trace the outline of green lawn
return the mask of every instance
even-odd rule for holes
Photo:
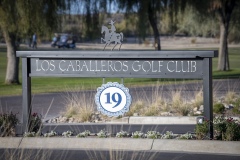
[[[227,72],[225,72],[217,71],[217,58],[214,58],[213,61],[213,74],[214,78],[227,78],[236,77],[240,77],[240,48],[231,48],[230,47],[229,52],[230,68],[231,70]]]
[[[102,84],[102,78],[46,78],[38,78],[34,77],[32,80],[32,92],[35,93],[58,92],[71,90],[73,91],[77,89],[95,89]],[[225,72],[221,72],[217,71],[217,58],[213,58],[213,78],[223,78],[240,77],[240,48],[230,48],[229,51],[230,65],[231,71]],[[6,69],[7,58],[6,57],[6,48],[0,48],[0,96],[7,95],[20,95],[22,91],[21,85],[6,85],[4,84]],[[134,85],[147,85],[147,84],[151,85],[156,83],[157,79],[135,78],[124,78],[124,84],[128,87]],[[117,78],[108,78],[104,81],[106,82],[108,81],[121,82],[121,79]],[[21,82],[21,60],[20,63],[20,71],[19,76]],[[161,80],[161,82],[165,82],[167,80]]]

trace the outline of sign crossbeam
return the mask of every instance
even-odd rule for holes
[[[76,51],[17,51],[17,55],[20,57],[33,58],[93,58],[97,59],[114,58],[149,58],[154,58],[152,59],[161,58],[211,58],[215,57],[218,55],[218,51],[207,50],[201,51],[193,51],[189,50],[185,51],[183,50],[179,51],[170,50],[172,51],[81,51],[83,50],[79,51],[74,50]]]

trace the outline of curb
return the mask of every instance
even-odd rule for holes
[[[99,124],[103,123],[110,124],[165,124],[163,125],[170,124],[197,124],[197,118],[203,116],[152,116],[154,117],[148,116],[132,116],[128,117],[124,117],[119,119],[114,119],[110,121],[106,122],[97,122],[92,124]],[[235,120],[236,120],[240,121],[240,117],[231,117]],[[77,123],[65,123],[68,124],[79,124]],[[48,123],[51,124],[60,124],[58,123]],[[83,124],[87,124],[89,123],[85,123]],[[46,124],[48,124],[47,122]]]
[[[129,124],[196,124],[197,122],[197,117],[183,116],[175,117],[171,117],[167,116],[165,117],[129,117]]]
[[[190,152],[203,153],[222,154],[229,154],[240,155],[240,143],[236,141],[224,141],[206,140],[154,140],[152,150],[161,151],[181,152]]]
[[[25,138],[13,137],[11,138],[0,138],[0,148],[4,148],[7,149],[11,148],[18,149],[50,149],[57,150],[55,149],[74,150],[124,150],[153,151],[164,152],[162,151],[179,152],[206,153],[219,154],[229,154],[240,155],[240,143],[235,141],[225,141],[203,140],[176,140],[154,139],[156,140],[150,139],[141,139],[119,138],[71,138],[55,137],[49,138],[27,137]]]

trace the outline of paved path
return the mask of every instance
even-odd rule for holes
[[[95,150],[91,149],[87,150],[75,149],[71,150],[65,149],[51,149],[53,150],[45,149],[0,149],[0,159],[3,160],[10,159],[9,156],[13,159],[32,160],[239,160],[240,156],[237,155],[225,154],[202,153],[196,152],[191,153],[187,152],[159,151],[144,151],[122,150],[101,150],[103,149]]]
[[[38,94],[32,96],[32,112],[36,112],[42,114],[45,119],[48,119],[59,116],[64,111],[66,100],[67,93],[51,93],[47,94]],[[172,92],[177,91],[181,91],[182,95],[189,98],[193,96],[197,92],[202,90],[202,81],[194,83],[163,85],[158,88],[159,92],[157,93],[166,97],[167,98],[171,97]],[[227,91],[233,91],[240,94],[240,78],[238,79],[214,80],[213,87],[214,93],[219,97],[223,96]],[[9,96],[5,97],[1,96],[0,99],[0,111],[7,112],[5,111],[16,113],[18,113],[19,119],[22,114],[22,96]],[[157,86],[151,87],[145,87],[129,88],[129,89],[134,101],[138,99],[144,100],[151,100],[151,98],[155,93]],[[93,98],[87,99],[93,103],[96,92],[95,90],[91,91],[82,91],[77,93],[81,96],[87,97],[91,97]]]
[[[67,159],[96,160],[130,160],[128,159],[137,160],[167,160],[171,159],[186,160],[210,160],[214,159],[221,160],[239,160],[240,156],[239,147],[240,147],[240,143],[236,142],[197,140],[186,140],[148,139],[117,138],[68,138],[57,137],[53,138],[0,138],[0,159],[9,159],[10,155],[12,159],[22,159],[18,156],[24,157],[24,160],[26,160],[27,157],[32,160],[53,159],[59,159],[63,160]]]

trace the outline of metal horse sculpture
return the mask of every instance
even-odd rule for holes
[[[123,35],[122,31],[121,33],[111,32],[109,30],[106,26],[102,26],[101,32],[102,34],[105,33],[105,34],[104,38],[101,38],[101,43],[103,43],[103,41],[106,43],[103,50],[105,50],[105,48],[106,46],[112,44],[110,43],[115,42],[115,44],[113,48],[110,50],[112,50],[117,46],[115,45],[120,44],[120,46],[118,50],[120,50],[122,44],[121,41],[123,41]]]

